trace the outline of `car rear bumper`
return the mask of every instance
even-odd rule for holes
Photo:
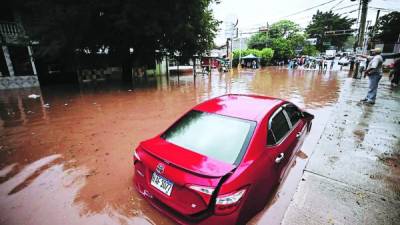
[[[211,212],[205,212],[201,214],[188,217],[177,212],[160,201],[152,194],[148,187],[140,182],[137,182],[134,178],[134,185],[136,189],[152,206],[165,215],[178,224],[185,225],[207,225],[211,224],[226,225],[232,225],[237,224],[238,210],[231,214],[224,216],[220,216],[216,215]]]

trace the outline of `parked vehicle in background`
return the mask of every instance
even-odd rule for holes
[[[325,59],[329,60],[333,60],[335,58],[336,54],[336,50],[326,50],[325,53]]]
[[[299,151],[306,135],[310,130],[314,116],[287,101],[269,97],[250,95],[236,95],[232,94],[218,97],[199,104],[188,112],[164,132],[151,139],[141,142],[135,151],[133,161],[135,169],[134,184],[139,193],[157,209],[179,224],[216,224],[220,225],[237,224],[244,224],[264,207],[274,189],[287,174],[297,151]]]
[[[349,65],[350,61],[347,57],[345,57],[341,58],[338,62],[338,65],[345,66]]]

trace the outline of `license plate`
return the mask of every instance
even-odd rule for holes
[[[152,176],[151,183],[152,187],[153,186],[165,194],[169,196],[171,195],[171,193],[173,186],[173,182],[172,182],[156,173],[155,171]]]

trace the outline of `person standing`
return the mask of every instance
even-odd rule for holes
[[[252,63],[252,68],[255,69],[257,68],[257,64],[255,60],[253,60]]]
[[[322,72],[323,68],[323,58],[319,59],[318,63],[319,65],[319,71]]]
[[[369,56],[371,57],[361,55],[361,57],[364,57],[370,59],[366,70],[364,76],[368,76],[369,80],[369,89],[367,95],[364,99],[361,100],[361,102],[369,104],[375,104],[376,97],[377,93],[378,84],[380,80],[382,77],[382,69],[383,59],[381,55],[381,51],[383,51],[379,48],[376,48],[371,51],[372,56]]]
[[[398,60],[395,60],[393,69],[391,70],[389,78],[391,82],[391,87],[397,87],[399,85],[400,77],[400,59],[396,59]]]

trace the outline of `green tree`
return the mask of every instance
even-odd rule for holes
[[[31,39],[39,41],[38,52],[39,56],[46,59],[60,59],[65,63],[69,62],[75,65],[81,62],[81,55],[96,57],[98,51],[103,50],[112,62],[122,63],[125,71],[130,71],[131,65],[146,65],[154,62],[156,49],[160,52],[172,54],[179,53],[182,58],[188,58],[195,54],[200,54],[211,47],[218,25],[217,21],[213,18],[212,13],[208,7],[212,0],[181,0],[165,1],[149,0],[145,1],[135,0],[122,0],[118,1],[98,0],[85,1],[67,0],[15,0],[13,4],[23,15],[24,24]]]
[[[294,22],[289,20],[282,20],[270,25],[268,33],[270,38],[280,38],[282,37],[290,39],[293,35],[297,35],[298,32],[300,32],[300,26]]]
[[[317,38],[317,44],[316,46],[319,51],[324,51],[330,46],[324,45],[324,42],[329,42],[331,46],[335,46],[340,49],[342,48],[344,43],[349,35],[331,36],[325,35],[325,31],[338,30],[350,30],[356,19],[347,18],[345,15],[344,17],[338,14],[333,13],[332,11],[326,12],[317,11],[317,13],[313,15],[311,23],[307,26],[306,31],[311,38]]]
[[[261,57],[261,65],[264,66],[268,65],[271,61],[274,55],[274,50],[270,48],[265,48],[261,50],[260,53],[259,57]]]
[[[274,51],[274,59],[287,59],[292,57],[295,56],[295,49],[294,49],[290,40],[283,38],[275,38],[277,39],[273,39],[270,46]]]
[[[400,33],[400,12],[392,12],[390,13],[385,15],[379,18],[378,24],[377,27],[377,34],[374,38],[381,41],[384,43],[390,44],[394,43],[398,40]]]
[[[295,56],[296,50],[301,51],[306,44],[306,34],[302,33],[298,24],[288,20],[282,20],[273,24],[269,27],[268,32],[257,33],[251,37],[248,43],[249,48],[259,49],[260,50],[266,47],[270,48],[274,50],[273,59],[279,59],[277,60],[286,59]]]
[[[348,36],[346,40],[343,45],[343,49],[345,50],[346,49],[353,49],[354,47],[354,45],[356,40],[356,36],[351,35],[353,36]]]
[[[266,47],[269,39],[268,38],[266,33],[264,32],[259,32],[261,33],[257,33],[251,36],[247,44],[250,49],[262,49]]]
[[[305,55],[314,56],[318,54],[318,51],[315,46],[307,44],[303,47],[303,48],[301,52],[302,55]]]

